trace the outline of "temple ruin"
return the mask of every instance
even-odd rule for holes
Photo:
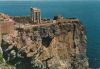
[[[41,10],[37,8],[31,8],[31,18],[33,22],[34,20],[34,24],[36,21],[38,24],[41,23]]]

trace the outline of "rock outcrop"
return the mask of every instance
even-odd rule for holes
[[[19,28],[13,29],[16,31],[12,32],[13,34],[10,33],[2,34],[1,46],[3,53],[3,57],[8,64],[15,65],[16,67],[16,69],[88,69],[88,60],[86,54],[86,45],[87,41],[86,34],[85,30],[83,26],[80,22],[69,23],[61,22],[63,23],[58,23],[54,25],[47,26],[43,26],[27,29]]]

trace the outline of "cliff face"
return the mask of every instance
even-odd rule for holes
[[[75,23],[59,23],[54,25],[48,26],[37,27],[28,29],[21,29],[23,28],[17,29],[15,30],[16,34],[17,35],[7,34],[3,34],[2,36],[2,40],[1,45],[3,53],[3,57],[8,64],[11,64],[16,66],[16,69],[88,69],[88,62],[86,54],[86,42],[87,42],[85,30],[82,24],[79,21],[78,23],[74,22]]]

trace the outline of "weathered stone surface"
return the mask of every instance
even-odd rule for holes
[[[52,25],[48,27],[47,26],[34,28],[28,29],[27,30],[23,29],[16,29],[14,35],[8,34],[10,33],[2,35],[2,39],[1,46],[3,52],[3,56],[5,60],[8,64],[11,64],[16,66],[16,69],[88,69],[88,60],[86,56],[86,33],[82,24],[78,23],[59,23],[61,24]]]

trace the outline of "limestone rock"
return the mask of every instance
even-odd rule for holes
[[[3,56],[5,60],[8,64],[11,64],[16,66],[16,69],[88,69],[88,59],[86,55],[86,38],[86,34],[85,30],[83,26],[79,21],[79,23],[73,22],[75,23],[63,23],[62,21],[62,23],[49,26],[48,28],[47,26],[41,27],[37,27],[37,28],[35,31],[34,28],[28,29],[17,29],[15,30],[17,35],[12,35],[8,33],[9,34],[3,34],[2,37],[1,47],[3,52]]]

